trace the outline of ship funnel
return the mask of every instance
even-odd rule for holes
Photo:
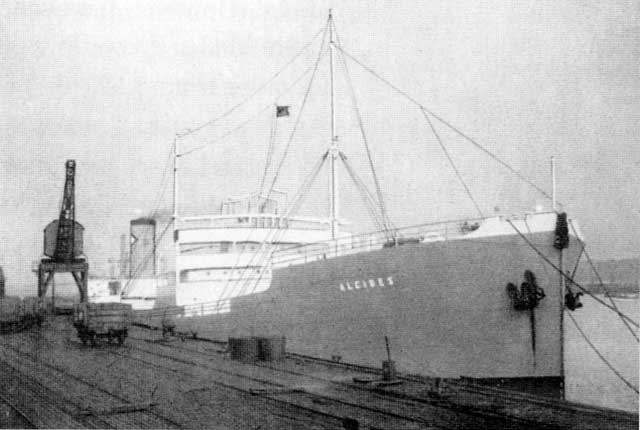
[[[131,220],[130,225],[129,269],[129,278],[152,278],[156,276],[156,221],[152,218],[140,218]]]

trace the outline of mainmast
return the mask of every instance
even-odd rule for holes
[[[332,12],[330,8],[328,17],[329,35],[329,43],[330,81],[330,100],[331,122],[330,167],[331,172],[330,189],[330,209],[331,235],[332,239],[336,239],[338,230],[338,198],[336,161],[339,154],[338,145],[337,147],[338,140],[335,129],[335,107],[334,102],[335,98],[334,75],[334,50]]]

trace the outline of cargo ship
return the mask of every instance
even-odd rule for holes
[[[330,182],[329,213],[326,217],[294,216],[295,204],[285,207],[273,191],[223,201],[218,214],[182,217],[178,205],[179,173],[180,148],[176,140],[174,163],[174,238],[176,257],[175,310],[158,309],[154,315],[174,314],[178,329],[202,337],[225,341],[230,336],[285,336],[288,350],[301,354],[350,363],[378,366],[391,357],[400,372],[450,378],[471,378],[482,382],[531,386],[534,390],[562,396],[564,372],[563,353],[563,311],[580,299],[569,290],[566,273],[574,269],[584,244],[577,223],[556,209],[554,193],[551,209],[515,216],[498,215],[468,218],[397,228],[389,222],[376,176],[376,192],[364,191],[364,199],[375,204],[381,228],[367,234],[350,233],[338,210],[336,166],[347,159],[339,148],[335,127],[334,86],[331,78],[331,140],[320,164],[328,166]],[[326,27],[331,77],[334,71],[334,55],[346,53],[334,39],[335,28],[330,14]],[[442,119],[418,105],[439,141],[431,121]],[[282,115],[286,107],[277,106],[276,116]]]

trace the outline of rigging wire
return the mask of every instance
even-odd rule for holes
[[[585,256],[598,280],[600,286],[604,291],[606,296],[609,300],[612,306],[619,312],[619,308],[613,299],[608,288],[605,285],[600,275],[596,269],[595,265],[586,250],[586,245],[579,238],[574,227],[572,222],[570,220],[569,223],[575,236],[577,237],[579,242],[582,246],[582,249]],[[635,339],[636,341],[640,341],[635,331],[624,318],[620,318]]]
[[[360,178],[357,175],[348,161],[346,155],[340,151],[340,158],[345,166],[347,172],[356,186],[356,188],[360,193],[366,208],[371,216],[377,228],[385,231],[385,234],[387,230],[379,219],[379,216],[376,210],[376,204],[375,200]]]
[[[240,285],[240,293],[244,293],[252,279],[245,277],[248,271],[253,270],[257,267],[262,267],[260,274],[253,287],[252,292],[256,289],[266,267],[265,260],[271,257],[268,247],[265,243],[272,242],[277,242],[281,236],[281,233],[276,239],[277,232],[283,229],[281,225],[274,230],[274,226],[270,228],[262,243],[261,248],[265,248],[254,253],[249,261],[242,270],[239,280],[245,279],[244,283]],[[291,214],[293,208],[298,208],[301,203],[301,199],[312,185],[327,158],[328,152],[326,152],[316,164],[307,177],[292,200],[292,204],[285,217],[286,219]],[[232,282],[229,278],[223,289],[219,299],[216,301],[222,301],[230,299],[235,287],[239,285],[237,281],[234,286],[230,286]],[[239,264],[240,259],[245,251],[244,249],[238,254],[232,270],[236,270]],[[248,243],[252,230],[246,240]],[[257,256],[259,261],[254,262]]]
[[[185,156],[202,149],[208,146],[221,141],[228,137],[230,135],[241,129],[258,117],[268,109],[272,107],[274,102],[283,95],[290,91],[296,85],[309,73],[313,70],[313,66],[310,66],[294,80],[294,82],[277,95],[275,99],[258,111],[248,119],[237,126],[233,129],[212,141],[206,142],[180,154],[180,156]]]
[[[295,81],[295,82],[277,96],[275,100],[295,86],[300,81],[312,70],[312,74],[307,89],[304,96],[300,112],[290,137],[282,159],[266,198],[268,199],[274,188],[275,182],[277,178],[279,170],[287,154],[288,149],[300,119],[301,114],[308,96],[319,62],[323,55],[323,49],[328,25],[325,25],[322,40],[317,58],[313,66],[304,71]],[[220,141],[246,125],[251,121],[261,114],[267,109],[273,106],[272,102],[249,119],[214,141],[203,144],[181,154],[181,156],[188,155],[206,146]],[[237,267],[239,259],[242,255],[242,251],[238,256],[238,260],[233,268]],[[246,266],[245,270],[249,268]],[[252,231],[248,234],[251,235]],[[249,237],[245,240],[248,241]]]
[[[450,123],[427,108],[421,103],[380,75],[349,53],[345,51],[342,47],[336,46],[340,51],[368,72],[421,109],[427,112],[436,119],[482,151],[490,157],[513,173],[520,179],[531,186],[550,200],[552,197],[540,187],[532,181],[527,178],[504,161],[481,145],[475,140]]]
[[[158,212],[159,208],[167,186],[169,182],[165,180],[168,178],[168,171],[170,170],[172,154],[172,148],[170,148],[166,160],[161,179],[159,188],[159,192],[157,196],[153,201],[153,209],[150,215],[151,218],[155,218]]]
[[[385,234],[389,229],[388,224],[390,220],[389,220],[384,201],[383,195],[373,162],[371,153],[362,118],[355,94],[354,88],[346,61],[342,50],[340,48],[340,56],[344,68],[344,72],[349,86],[350,92],[349,92],[356,115],[357,116],[358,124],[366,151],[368,161],[375,186],[378,200],[378,204],[382,215],[382,221]],[[341,40],[334,23],[332,20],[331,24],[336,36],[339,48],[341,45]],[[395,236],[396,232],[393,232],[393,236]]]
[[[576,282],[561,270],[553,263],[534,245],[530,242],[510,220],[506,220],[518,234],[533,250],[566,279],[589,295],[595,300],[617,313],[623,320],[626,319],[637,326],[639,325],[620,311],[615,305],[612,307],[608,305]],[[635,387],[621,375],[599,351],[586,335],[570,312],[566,313],[570,318],[583,338],[605,364],[629,387],[637,393],[639,389]]]
[[[607,366],[612,372],[631,389],[637,393],[640,391],[626,379],[620,372],[616,370],[613,366],[602,354],[590,340],[581,328],[571,313],[568,313],[568,315],[579,332],[582,337],[591,348],[598,356]]]
[[[314,70],[301,105],[301,108],[289,138],[283,155],[281,159],[267,196],[267,199],[274,188],[276,182],[280,171],[288,153],[288,150],[292,141],[298,125],[312,85],[316,70],[323,53],[322,50],[326,36],[325,32],[318,57],[314,66]],[[328,152],[323,155],[320,165],[312,171],[311,179],[305,182],[299,191],[296,198],[294,198],[294,202],[287,212],[287,217],[294,212],[295,212],[301,203],[307,188],[311,186],[328,154]],[[255,290],[259,281],[259,278],[253,288]],[[260,279],[263,273],[260,273]]]
[[[257,288],[268,268],[265,262],[271,258],[273,250],[264,245],[268,242],[274,243],[279,241],[279,240],[285,232],[285,228],[281,225],[275,228],[273,227],[269,228],[268,236],[264,239],[262,252],[256,252],[245,266],[241,275],[239,276],[238,281],[245,280],[242,284],[236,282],[235,286],[239,286],[238,295],[252,294]],[[294,197],[290,208],[285,216],[286,219],[299,208],[306,193],[317,177],[329,154],[327,150],[323,155],[311,171]],[[230,279],[226,285],[220,298],[212,302],[208,305],[207,310],[218,310],[221,305],[232,298],[233,289],[227,295],[228,287],[230,284]],[[255,267],[262,267],[250,291],[248,289],[254,279],[246,276],[247,271],[255,269]],[[254,263],[255,257],[258,257],[258,261]],[[238,261],[237,260],[234,268],[237,267]]]
[[[321,33],[326,32],[326,24],[325,27],[320,29],[313,37],[310,42],[306,44],[281,68],[248,96],[222,114],[192,129],[188,129],[177,136],[180,138],[187,136],[197,132],[208,126],[212,125],[231,114],[241,106],[253,98],[258,93],[268,86],[272,82],[305,51],[311,46]]]
[[[532,181],[527,178],[504,161],[478,143],[478,142],[470,137],[459,129],[430,110],[423,107],[426,111],[466,140],[471,143],[490,157],[513,173],[517,177],[534,188],[544,196],[551,200],[553,198],[540,187]]]
[[[172,306],[161,308],[156,308],[150,311],[144,311],[144,316],[154,317],[163,315],[167,308],[171,310],[170,315],[177,315],[189,310],[199,310],[202,308],[206,310],[216,309],[220,306],[219,302],[228,301],[231,297],[224,298],[191,305]],[[456,223],[460,220],[449,220],[442,222],[433,222],[414,225],[406,227],[406,229],[414,229],[436,226],[440,226],[444,224]],[[280,227],[273,227],[269,230],[272,234],[276,234],[279,236],[269,236],[277,238],[281,236],[285,231],[281,225]],[[254,257],[259,256],[264,260],[268,258],[273,258],[273,254],[279,252],[279,250],[274,250],[270,252],[259,254],[254,254]],[[316,242],[310,245],[331,245],[335,240],[325,240],[327,241]],[[303,245],[292,246],[285,251],[288,251],[305,248],[308,245],[302,244]],[[355,237],[362,238],[366,238],[379,231],[360,234]],[[286,216],[290,216],[300,206],[297,203],[292,206],[292,210],[289,211]],[[495,242],[484,242],[480,239],[475,240],[481,243],[490,243],[495,245]],[[245,279],[245,286],[254,279]],[[482,219],[472,219],[466,221],[479,221]],[[319,171],[322,166],[312,169]],[[325,154],[322,159],[326,159]],[[311,172],[309,176],[314,175]],[[260,277],[265,275],[261,273]],[[140,311],[135,311],[142,314]],[[301,194],[299,191],[297,194]]]
[[[269,199],[273,191],[280,172],[286,158],[302,115],[309,94],[321,59],[324,53],[323,53],[326,38],[326,34],[329,27],[329,21],[327,21],[327,25],[325,26],[317,58],[313,66],[313,70],[302,101],[301,106],[292,130],[290,134],[282,156],[279,163],[265,199]],[[238,262],[244,250],[239,254],[234,269],[237,267]],[[249,236],[251,235],[253,231],[249,231]],[[265,242],[263,241],[263,247]]]
[[[150,258],[155,254],[151,251],[144,256],[142,260],[134,270],[131,277],[127,281],[121,290],[121,295],[125,293],[133,282],[137,281],[140,270],[148,263]],[[173,219],[169,220],[155,242],[159,242],[164,236],[168,230],[168,229],[173,223]]]
[[[266,198],[269,198],[274,188],[287,155],[294,136],[296,132],[314,80],[323,52],[327,31],[329,27],[329,21],[327,21],[322,38],[322,40],[317,58],[313,67],[313,71],[303,98],[302,103],[292,130],[290,134],[282,156],[279,163],[267,194]]]
[[[479,205],[473,196],[468,186],[464,180],[447,149],[446,148],[428,115],[424,109],[420,108],[421,113],[422,113],[429,125],[440,146],[452,167],[456,174],[460,182],[463,186],[468,196],[472,201],[476,209],[480,215],[480,217],[485,217]]]
[[[304,198],[316,179],[328,157],[330,151],[328,151],[323,154],[300,187],[293,199],[290,207],[287,211],[285,218],[287,219],[298,210],[302,203]],[[281,225],[275,228],[271,227],[269,230],[269,234],[265,239],[263,243],[277,243],[282,237],[287,230]],[[266,245],[262,259],[257,263],[261,266],[267,267],[265,263],[272,257],[273,249],[269,249]],[[248,293],[249,294],[253,293],[257,287],[264,274],[264,269],[260,274],[253,287]],[[243,286],[242,292],[247,291]],[[248,278],[245,284],[248,284]]]
[[[288,140],[286,148],[270,187],[267,197],[268,198],[273,191],[279,172],[286,157],[290,145],[300,120],[302,112],[306,103],[320,60],[324,53],[323,51],[328,25],[325,28],[317,58],[312,68],[307,69],[296,81],[293,85],[289,86],[286,90],[282,92],[279,96],[290,89],[306,75],[312,69],[312,74],[307,87],[296,122]],[[181,156],[188,155],[210,144],[221,140],[235,131],[244,126],[251,120],[252,120],[258,115],[256,115],[251,118],[213,142],[206,143],[181,154]],[[259,114],[263,113],[266,109],[274,105],[270,104],[259,112]],[[240,258],[241,253],[239,253],[238,258]],[[248,270],[248,265],[244,269]],[[237,267],[237,261],[234,267]]]
[[[273,116],[271,122],[271,126],[267,151],[264,171],[260,182],[258,195],[261,197],[264,186],[265,181],[270,167],[275,145],[275,140],[277,133],[277,116]]]
[[[576,237],[581,245],[581,249],[579,254],[576,260],[576,263],[572,272],[571,279],[575,279],[580,262],[585,250],[585,243],[580,240],[576,234]],[[568,222],[571,223],[571,221]]]
[[[617,313],[621,318],[625,319],[633,325],[639,327],[638,323],[614,307],[613,307],[597,297],[592,293],[578,283],[568,275],[566,274],[558,267],[546,256],[513,224],[511,220],[507,220],[507,221],[517,233],[537,254],[566,279],[585,293],[604,306]]]

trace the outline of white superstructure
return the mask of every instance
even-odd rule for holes
[[[229,312],[229,299],[266,290],[271,282],[271,255],[275,251],[326,241],[331,238],[331,219],[312,217],[292,217],[279,214],[274,201],[258,196],[248,196],[240,199],[228,200],[222,204],[220,214],[180,218],[177,239],[178,254],[177,259],[178,280],[176,288],[176,305],[184,306],[185,316],[202,315]]]

